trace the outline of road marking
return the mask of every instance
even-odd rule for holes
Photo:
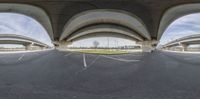
[[[34,53],[35,55],[39,55],[39,53]]]
[[[142,54],[131,54],[128,56],[142,56]]]
[[[103,57],[115,60],[119,61],[128,62],[137,62],[141,60],[129,60],[118,58],[111,57],[103,55],[100,55]]]
[[[141,60],[128,60],[115,58],[103,55],[99,55],[88,65],[86,64],[85,55],[84,53],[83,56],[84,67],[86,67],[81,70],[75,73],[78,74],[86,70],[90,67],[93,65],[91,64],[94,64],[100,57],[100,56],[111,59],[119,61],[128,62],[136,62]]]
[[[64,55],[65,57],[71,55],[73,53],[69,53]]]
[[[85,67],[81,70],[75,73],[77,74],[82,72],[86,70],[90,67],[93,65],[91,64],[94,64],[99,57],[98,55],[88,66],[85,61],[86,66],[83,66]],[[83,55],[84,55],[84,54],[83,53]]]
[[[19,57],[18,60],[19,62],[24,56],[24,54],[21,54],[23,55]]]
[[[98,55],[88,66],[88,67],[94,64],[96,61],[100,56]]]
[[[27,51],[14,51],[8,52],[10,51],[6,52],[0,52],[0,54],[15,54],[18,53],[16,54],[21,53],[30,53],[39,52],[43,52],[53,50],[55,49],[46,49],[44,50],[39,50]]]
[[[183,51],[185,52],[180,51],[176,51],[164,50],[160,50],[164,52],[170,52],[179,53],[183,53],[187,54],[185,53],[196,54],[200,54],[200,52],[193,52]]]
[[[199,58],[200,58],[200,56],[195,56],[197,57],[189,57],[183,59],[185,60],[193,60]]]
[[[85,54],[83,54],[83,60],[84,66],[86,69],[87,65],[85,57]]]

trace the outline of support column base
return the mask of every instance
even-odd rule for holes
[[[30,45],[25,45],[25,49],[28,50],[32,50],[32,44],[28,44]]]
[[[54,42],[55,48],[55,49],[62,50],[67,50],[68,49],[68,45],[72,44],[72,42],[62,41],[57,41],[59,42]]]
[[[143,52],[151,52],[156,49],[154,48],[157,46],[153,46],[153,45],[157,44],[157,41],[152,41],[154,40],[150,41],[146,41],[138,42],[136,43],[141,45],[141,48]]]

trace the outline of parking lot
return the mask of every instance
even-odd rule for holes
[[[50,51],[5,54],[0,54],[0,98],[3,99],[196,99],[200,98],[199,91],[200,93],[200,79],[198,75],[200,75],[200,59],[199,54],[192,54],[156,51],[152,53],[136,53],[117,55],[102,55],[88,54],[73,52],[63,52],[55,50],[48,50]]]

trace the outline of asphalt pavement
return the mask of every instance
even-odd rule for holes
[[[103,55],[87,54],[72,52],[65,52],[54,50],[48,50],[50,51],[5,54],[0,54],[0,99],[200,99],[200,54],[165,52],[158,51],[151,53],[135,53],[119,55]]]

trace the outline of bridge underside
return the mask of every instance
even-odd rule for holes
[[[183,42],[179,42],[172,44],[164,46],[163,49],[167,49],[168,50],[176,48],[178,46],[179,46],[183,49],[180,50],[184,51],[187,51],[189,46],[192,45],[200,44],[200,40],[197,40],[197,41]]]
[[[97,27],[102,24],[107,25],[107,28],[113,28],[113,30],[109,30],[101,29],[93,30],[94,32],[98,30],[99,31],[95,33],[108,32],[113,32],[124,34],[134,38],[137,38],[140,42],[147,41],[151,42],[155,40],[158,41],[161,37],[167,27],[176,19],[182,16],[200,11],[199,7],[200,1],[198,0],[178,0],[172,1],[166,0],[162,1],[156,0],[131,0],[125,1],[121,0],[115,1],[108,1],[104,0],[98,1],[99,0],[87,1],[74,1],[68,0],[60,1],[54,0],[48,1],[50,0],[45,0],[34,2],[31,0],[22,1],[16,0],[1,0],[0,8],[0,12],[7,12],[20,13],[29,16],[33,18],[43,25],[52,40],[52,42],[56,42],[60,43],[70,41],[69,39],[76,37],[80,38],[82,36],[86,36],[82,34],[89,30],[84,29],[95,29],[93,27]],[[109,25],[112,25],[112,27],[108,26]]]
[[[46,46],[32,42],[27,41],[23,40],[2,40],[1,38],[0,43],[1,44],[12,44],[23,45],[24,46],[26,50],[31,50],[33,46],[36,46],[41,49],[46,48],[48,47]]]

